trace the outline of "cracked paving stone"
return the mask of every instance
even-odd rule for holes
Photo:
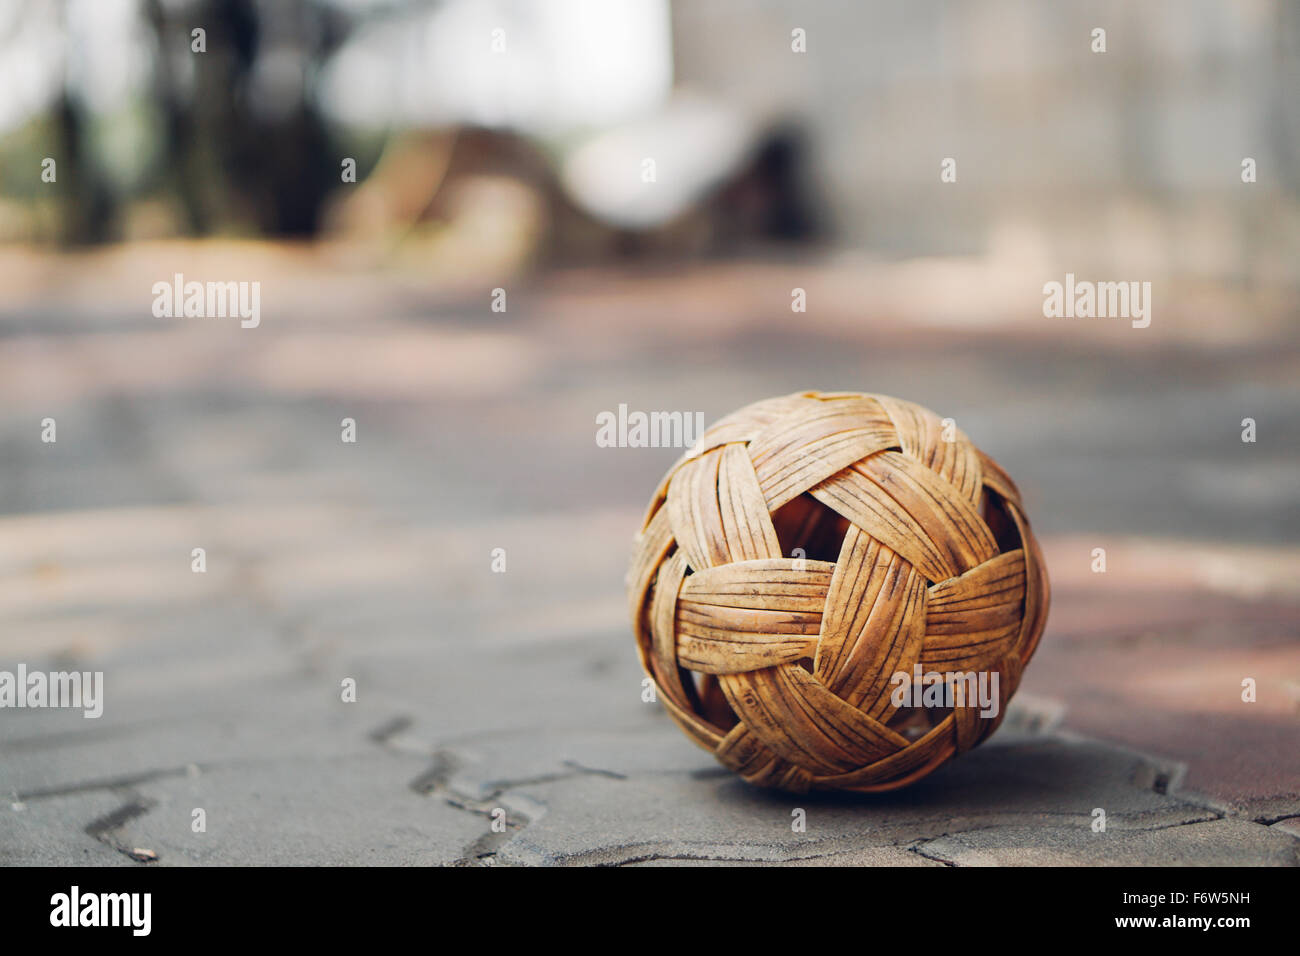
[[[153,805],[118,829],[120,843],[148,847],[158,853],[158,865],[451,865],[489,829],[489,821],[439,799],[415,794],[407,784],[422,768],[417,757],[371,749],[366,753],[328,758],[292,758],[149,782],[135,789]],[[206,815],[206,833],[192,832],[193,809],[202,808]]]
[[[106,789],[21,802],[21,809],[14,809],[13,795],[0,792],[0,866],[62,866],[71,865],[104,866],[129,865],[131,861],[87,832],[87,826],[96,820],[106,819],[123,805],[124,796]]]
[[[0,723],[0,862],[132,862],[113,846],[152,847],[163,865],[209,862],[684,862],[755,861],[941,866],[913,849],[997,833],[1022,835],[996,851],[1015,863],[1028,854],[1088,850],[1092,807],[1107,809],[1111,848],[1205,841],[1208,860],[1239,840],[1272,859],[1296,829],[1294,683],[1295,597],[1207,596],[1180,561],[1106,540],[1115,573],[1094,577],[1083,560],[1098,526],[1135,535],[1294,540],[1296,486],[1284,455],[1255,446],[1262,470],[1223,469],[1236,432],[1206,439],[1206,410],[1243,406],[1268,422],[1295,423],[1294,348],[1270,353],[1268,365],[1190,351],[1173,364],[1115,363],[1116,351],[1031,345],[1041,383],[1080,385],[1077,402],[1025,402],[1024,356],[955,339],[937,352],[930,334],[844,348],[863,328],[848,305],[830,313],[832,338],[787,350],[715,295],[734,336],[681,307],[671,330],[639,282],[585,303],[565,290],[534,314],[541,339],[517,324],[483,354],[463,351],[463,317],[440,308],[412,319],[407,295],[373,302],[374,282],[347,279],[348,297],[300,275],[300,306],[262,334],[215,353],[199,325],[161,334],[107,302],[97,279],[92,310],[74,297],[50,315],[61,347],[52,349],[20,299],[0,316],[22,332],[0,356],[7,480],[0,483],[0,668],[14,662],[105,671],[107,710],[97,722],[69,712],[7,713]],[[678,451],[658,448],[612,456],[592,442],[591,412],[619,402],[653,408],[666,389],[711,420],[737,406],[736,395],[778,394],[835,379],[953,409],[1026,489],[1059,587],[1049,631],[1004,726],[993,740],[908,790],[876,796],[774,794],[748,787],[687,740],[656,704],[644,704],[621,580],[646,496]],[[652,312],[656,349],[672,338],[687,365],[651,363],[602,317],[611,303]],[[1190,763],[1187,785],[1248,808],[1253,826],[1194,803],[1175,764],[1059,734],[1060,725]],[[1245,663],[1263,676],[1261,702],[1241,712],[1236,684]],[[48,446],[18,438],[47,413],[60,420],[60,443]],[[111,846],[85,831],[133,803],[148,808],[111,830]],[[363,425],[360,447],[337,442],[340,399]],[[1125,563],[1166,577],[1126,589]],[[322,330],[310,363],[280,360]],[[356,338],[353,301],[381,317]],[[1110,495],[1100,473],[1127,475],[1128,496]],[[341,677],[358,679],[358,704],[339,702]],[[189,810],[208,809],[208,834],[191,833]],[[206,546],[208,574],[192,575],[188,554]],[[1274,448],[1293,447],[1294,426],[1273,427]],[[487,813],[506,808],[511,829],[494,835]],[[487,555],[506,548],[509,572],[491,574]],[[1231,560],[1211,576],[1255,581]],[[792,807],[808,811],[807,833],[790,832]],[[1139,401],[1163,427],[1155,432],[1130,411]],[[31,793],[23,811],[5,811],[12,790]],[[1226,502],[1222,475],[1248,478]],[[1058,703],[1023,709],[1033,691]],[[500,481],[525,460],[527,481]]]
[[[271,675],[232,683],[209,692],[131,700],[129,704],[105,709],[103,718],[89,720],[63,710],[25,711],[21,720],[6,721],[6,737],[0,744],[0,794],[14,793],[30,795],[102,787],[143,776],[184,774],[190,765],[208,768],[285,759],[361,754],[375,747],[366,735],[387,713],[378,702],[342,703],[338,689],[320,681]]]
[[[1149,770],[1144,758],[1097,743],[1057,737],[993,741],[960,758],[909,789],[876,795],[821,793],[794,795],[756,789],[711,763],[711,758],[683,741],[677,751],[654,732],[573,735],[567,738],[521,735],[476,741],[471,759],[464,756],[451,779],[451,786],[525,796],[546,810],[497,849],[497,862],[518,864],[619,863],[651,858],[713,858],[778,861],[903,845],[977,827],[1024,825],[1089,828],[1093,807],[1105,807],[1113,830],[1144,829],[1215,818],[1211,811],[1141,785]],[[792,809],[807,811],[806,833],[791,832]],[[599,768],[602,773],[574,772],[572,767]]]
[[[418,652],[405,645],[391,653],[381,645],[356,662],[357,668],[367,668],[369,690],[403,712],[404,724],[392,743],[410,752],[432,753],[446,747],[457,754],[455,790],[474,799],[500,788],[501,781],[533,779],[566,773],[570,763],[624,774],[642,771],[722,770],[710,756],[689,743],[674,726],[660,704],[641,700],[643,675],[632,654],[611,653],[612,637],[604,635],[597,638],[556,641],[543,648],[466,647],[432,674],[420,666]],[[1060,704],[1026,695],[1024,701],[1015,701],[996,739],[1003,741],[1037,738],[1060,721]],[[502,685],[499,675],[522,670],[529,678]],[[557,688],[563,687],[563,706],[557,706]]]
[[[772,862],[765,861],[726,859],[706,859],[670,857],[631,861],[623,865],[641,867],[694,866],[716,867],[721,866],[781,866],[796,867],[819,866],[873,867],[941,867],[945,864],[921,856],[906,849],[891,847],[872,847],[841,853],[834,853],[803,858]]]
[[[1143,830],[1109,829],[1103,833],[1094,833],[1087,824],[1072,827],[1048,826],[1012,826],[994,827],[947,835],[921,844],[917,851],[928,857],[958,866],[1295,866],[1300,865],[1300,839],[1269,827],[1237,819],[1218,819]]]
[[[441,751],[447,763],[445,775],[449,789],[469,799],[484,800],[503,792],[569,778],[600,778],[623,781],[633,775],[683,773],[691,771],[704,775],[727,772],[708,754],[657,728],[615,728],[602,731],[566,730],[513,731],[477,736],[466,742],[453,742]]]
[[[1300,839],[1300,816],[1296,816],[1281,820],[1271,824],[1271,828],[1291,835]]]

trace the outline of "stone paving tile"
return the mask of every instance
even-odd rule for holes
[[[423,760],[373,749],[365,753],[323,757],[291,757],[222,768],[197,775],[151,781],[136,788],[150,809],[125,824],[118,838],[124,845],[146,847],[156,852],[161,865],[446,865],[455,863],[488,825],[478,816],[417,792],[412,785],[423,769]],[[206,810],[206,833],[192,831],[194,808]]]
[[[948,835],[920,843],[917,852],[951,865],[972,866],[1030,865],[1034,866],[1300,866],[1300,839],[1269,827],[1237,819],[1218,819],[1144,830],[1110,829],[1103,833],[1093,833],[1087,828],[1064,828],[1049,826],[995,827]]]
[[[732,271],[726,296],[707,279],[569,281],[512,299],[511,317],[487,326],[418,284],[376,297],[371,276],[279,285],[281,314],[251,336],[200,323],[162,329],[107,296],[117,270],[43,289],[36,312],[6,287],[8,341],[0,361],[0,668],[17,661],[106,671],[106,716],[12,712],[0,724],[0,860],[128,862],[129,841],[152,846],[163,862],[538,862],[943,864],[916,851],[933,847],[1000,861],[1285,862],[1298,815],[1296,529],[1297,352],[1291,335],[1260,349],[1148,348],[1130,338],[1021,336],[914,327],[905,316],[865,320],[856,295],[823,305],[794,333],[763,301],[787,302],[788,274]],[[689,743],[655,705],[642,704],[621,582],[640,509],[675,450],[596,448],[593,415],[613,407],[698,409],[711,419],[753,398],[811,387],[858,387],[907,396],[954,417],[1018,479],[1058,586],[1050,627],[1005,726],[992,741],[903,793],[866,798],[776,795],[748,788]],[[215,806],[203,842],[189,831],[188,809],[201,799]],[[1082,571],[1098,534],[1112,561],[1106,577]],[[1244,710],[1236,686],[1245,670],[1260,677],[1260,702]],[[1243,447],[1237,434],[1243,408],[1261,421],[1261,442]],[[32,422],[58,417],[59,444],[37,445]],[[1107,810],[1106,844],[1092,839],[1090,810]],[[342,416],[358,419],[358,444],[337,441]],[[172,250],[201,273],[209,247]],[[193,546],[208,548],[208,574],[188,571]],[[491,548],[507,548],[509,572],[489,573]],[[338,700],[343,676],[359,681],[357,704]],[[794,806],[808,811],[807,832],[789,830]],[[504,834],[489,827],[498,804],[509,816]],[[3,812],[21,791],[26,809]]]
[[[158,678],[175,670],[169,653],[154,661],[148,645],[136,645],[114,656],[139,669],[125,701],[89,731],[80,716],[57,712],[28,713],[43,729],[6,738],[3,788],[47,792],[93,784],[154,795],[268,764],[365,759],[378,746],[408,762],[410,784],[468,818],[464,841],[446,849],[448,861],[467,857],[503,863],[608,862],[669,857],[799,861],[898,845],[955,830],[1021,821],[1088,828],[1092,806],[1106,807],[1112,828],[1163,826],[1213,817],[1212,813],[1151,789],[1161,770],[1142,758],[1093,743],[1035,735],[1058,724],[1062,708],[1029,694],[1017,699],[1002,731],[992,741],[902,794],[857,798],[818,794],[797,798],[756,790],[733,778],[681,735],[656,705],[642,703],[636,662],[613,651],[616,635],[556,643],[480,645],[434,654],[398,632],[383,636],[375,650],[336,648],[322,674],[267,673],[251,680],[236,668],[172,685]],[[268,773],[265,826],[262,847],[268,861],[281,851],[308,860],[296,839],[277,835],[269,815],[283,806],[295,777]],[[336,673],[358,673],[362,700],[346,706],[337,700]],[[507,834],[491,833],[488,815],[499,804],[512,822]],[[808,810],[808,832],[789,832],[789,812],[796,805]],[[209,834],[214,859],[230,860],[228,835]],[[374,852],[390,861],[406,851],[390,842]],[[196,652],[182,646],[169,650],[179,661]],[[185,772],[191,762],[204,765],[198,779]],[[502,687],[501,674],[528,674]],[[167,847],[172,854],[188,846],[176,838]]]
[[[1271,828],[1275,829],[1281,832],[1300,838],[1300,816],[1293,816],[1276,822],[1271,824]]]
[[[0,792],[0,866],[56,866],[67,865],[110,866],[129,865],[131,861],[106,843],[87,832],[87,828],[95,821],[104,819],[122,806],[123,798],[107,788],[19,802],[8,793]]]
[[[751,867],[761,866],[802,867],[814,866],[849,867],[943,867],[944,863],[928,859],[912,851],[896,847],[872,847],[843,853],[821,854],[808,858],[776,861],[733,859],[704,859],[693,857],[661,857],[622,864],[637,867],[698,866],[710,867],[731,866]]]
[[[442,655],[432,665],[427,650],[380,647],[368,654],[353,648],[338,652],[331,666],[337,673],[357,674],[359,690],[384,703],[392,712],[413,718],[422,737],[434,744],[463,736],[553,730],[580,735],[592,728],[633,726],[648,718],[659,706],[641,703],[641,674],[635,661],[612,654],[606,640],[584,639],[525,646],[521,649],[486,646]]]
[[[183,773],[191,764],[206,768],[261,761],[365,752],[369,730],[383,719],[384,713],[372,705],[342,703],[336,690],[289,675],[272,673],[203,695],[188,692],[146,695],[109,710],[99,720],[86,720],[70,712],[46,711],[6,723],[7,738],[0,745],[0,795],[60,792],[91,784]]]
[[[1181,785],[1225,809],[1253,816],[1300,808],[1300,599],[1294,594],[1300,558],[1292,551],[1219,547],[1188,542],[1181,545],[1095,540],[1109,545],[1107,574],[1088,573],[1089,540],[1074,538],[1048,543],[1048,560],[1054,574],[1053,610],[1047,634],[1025,678],[1032,690],[1058,698],[1067,706],[1070,728],[1188,764]],[[1242,701],[1242,680],[1250,676],[1256,683],[1256,701]]]
[[[572,734],[551,742],[527,735],[476,741],[471,757],[450,749],[447,788],[486,803],[517,794],[542,811],[495,851],[494,862],[506,864],[620,863],[654,857],[783,860],[843,853],[875,846],[904,846],[919,840],[982,827],[1030,824],[1037,828],[1090,830],[1093,808],[1105,808],[1111,830],[1150,829],[1213,819],[1217,814],[1145,787],[1143,760],[1095,743],[1047,738],[995,741],[962,757],[905,792],[879,795],[781,794],[750,787],[711,761],[703,752],[684,768],[676,764],[672,746],[655,738],[677,733],[673,727],[636,733]],[[806,812],[806,832],[792,832],[792,810]]]

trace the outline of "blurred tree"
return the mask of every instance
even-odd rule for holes
[[[98,168],[87,141],[88,121],[84,107],[73,93],[66,89],[61,93],[54,111],[54,125],[60,156],[58,161],[59,185],[63,199],[64,220],[61,238],[64,243],[74,245],[103,242],[113,237],[115,213],[113,196]]]
[[[352,24],[334,7],[310,0],[203,0],[180,10],[159,0],[145,0],[146,18],[158,42],[153,94],[163,118],[162,178],[184,207],[189,228],[198,235],[219,228],[251,228],[268,235],[309,235],[317,230],[323,201],[338,182],[328,131],[312,92],[312,82],[319,66],[345,40]],[[191,32],[196,26],[206,30],[206,53],[191,50]]]
[[[71,17],[83,17],[86,10],[67,0],[55,7],[33,0],[3,19],[0,46],[23,42],[25,26],[61,31],[64,62],[51,68],[61,85],[49,108],[29,121],[29,129],[44,130],[33,147],[58,158],[58,183],[53,187],[59,212],[61,240],[69,244],[97,243],[117,238],[127,204],[150,195],[170,198],[179,214],[180,228],[193,235],[251,232],[280,236],[304,236],[316,232],[327,195],[339,185],[338,160],[313,87],[320,68],[356,26],[355,19],[325,0],[139,0],[134,12],[124,8],[152,40],[144,46],[151,58],[144,88],[132,90],[130,103],[119,108],[143,119],[144,128],[156,130],[156,144],[140,143],[142,175],[126,186],[104,153],[104,131],[125,114],[91,107],[96,92],[81,65],[89,55]],[[192,49],[192,30],[205,30],[203,52]],[[138,53],[124,50],[123,59]]]

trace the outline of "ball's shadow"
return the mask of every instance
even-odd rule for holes
[[[1163,799],[1135,779],[1142,764],[1141,758],[1094,743],[1066,741],[1056,738],[1022,738],[1003,742],[990,742],[950,761],[926,777],[909,786],[896,790],[874,793],[815,791],[799,794],[760,788],[746,783],[723,768],[699,772],[696,777],[716,779],[718,799],[774,807],[801,807],[862,813],[866,816],[895,813],[914,819],[921,816],[950,815],[956,816],[1025,814],[1086,815],[1104,798],[1113,807],[1117,792],[1131,791],[1131,802],[1146,803]]]

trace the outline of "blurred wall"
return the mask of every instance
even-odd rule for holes
[[[989,253],[1037,258],[1047,266],[1128,275],[1194,275],[1229,281],[1296,284],[1300,270],[1300,74],[1300,3],[1263,1],[1159,0],[1144,3],[1008,0],[963,3],[879,0],[809,3],[794,0],[678,0],[672,10],[676,76],[678,83],[720,96],[760,119],[793,118],[804,127],[813,149],[809,176],[834,200],[830,210],[841,238],[891,255]],[[948,156],[957,160],[957,183],[940,183],[940,163]],[[1243,184],[1240,167],[1245,156],[1257,160],[1257,183]],[[806,30],[806,53],[791,52],[791,31]],[[1106,29],[1106,53],[1093,53],[1092,30]]]

